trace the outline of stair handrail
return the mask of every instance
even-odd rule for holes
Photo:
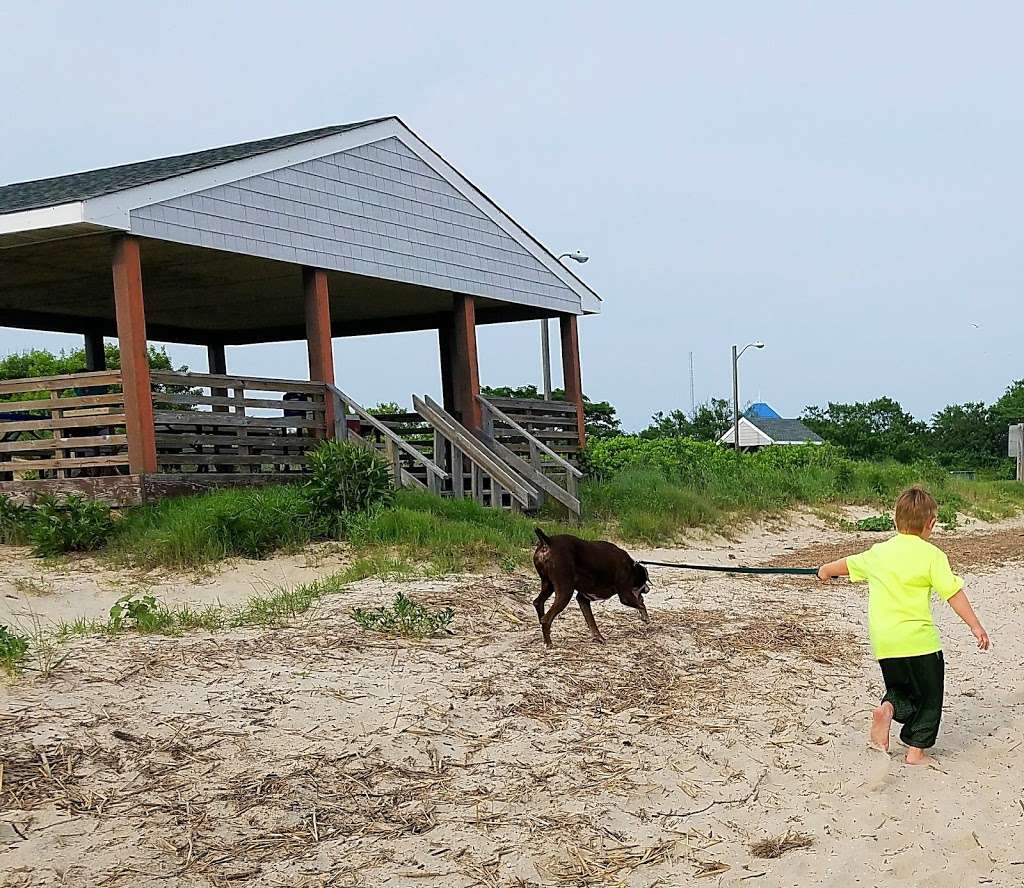
[[[482,406],[491,412],[493,416],[510,427],[525,438],[542,452],[554,461],[557,466],[577,478],[583,478],[583,472],[567,460],[562,457],[497,407],[484,397],[478,394],[477,399]]]
[[[532,508],[532,501],[536,495],[521,478],[472,435],[469,430],[448,413],[428,396],[421,399],[414,394],[413,399],[414,408],[424,419],[496,481],[527,509]]]
[[[326,387],[338,401],[345,405],[364,422],[375,429],[416,462],[425,467],[428,472],[433,474],[440,480],[446,480],[450,477],[449,473],[403,439],[392,430],[367,411],[334,384],[327,383]],[[345,423],[345,415],[340,418],[341,423]]]

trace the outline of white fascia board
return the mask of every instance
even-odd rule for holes
[[[56,206],[20,211],[0,215],[0,234],[7,234],[45,229],[77,224],[84,221],[84,205],[80,201]]]
[[[580,298],[581,311],[588,313],[600,313],[600,298],[537,241],[397,118],[389,118],[357,129],[250,157],[84,201],[84,221],[130,232],[130,214],[132,210],[352,149],[393,137],[400,141],[518,243]]]

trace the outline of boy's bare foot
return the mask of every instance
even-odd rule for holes
[[[869,736],[870,746],[885,752],[889,752],[890,736],[890,728],[894,713],[893,705],[886,700],[880,706],[875,708],[872,715],[872,724]]]
[[[914,747],[907,747],[906,764],[913,766],[931,766],[938,767],[938,763],[935,758],[927,754],[922,749]]]

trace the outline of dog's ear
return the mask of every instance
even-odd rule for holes
[[[636,590],[646,585],[650,585],[650,580],[648,571],[645,565],[638,562],[634,562],[633,569],[633,585]]]

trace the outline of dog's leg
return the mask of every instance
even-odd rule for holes
[[[591,631],[592,639],[596,642],[603,644],[605,643],[605,639],[600,632],[598,628],[593,614],[590,600],[581,595],[577,595],[577,600],[586,622]]]
[[[541,625],[544,642],[549,648],[552,644],[551,639],[551,626],[554,620],[557,616],[567,605],[571,599],[573,592],[573,587],[557,587],[555,593],[555,598],[551,606],[541,620]]]
[[[533,602],[539,621],[543,622],[544,614],[544,605],[546,601],[554,591],[554,586],[548,578],[543,578],[540,593]]]

